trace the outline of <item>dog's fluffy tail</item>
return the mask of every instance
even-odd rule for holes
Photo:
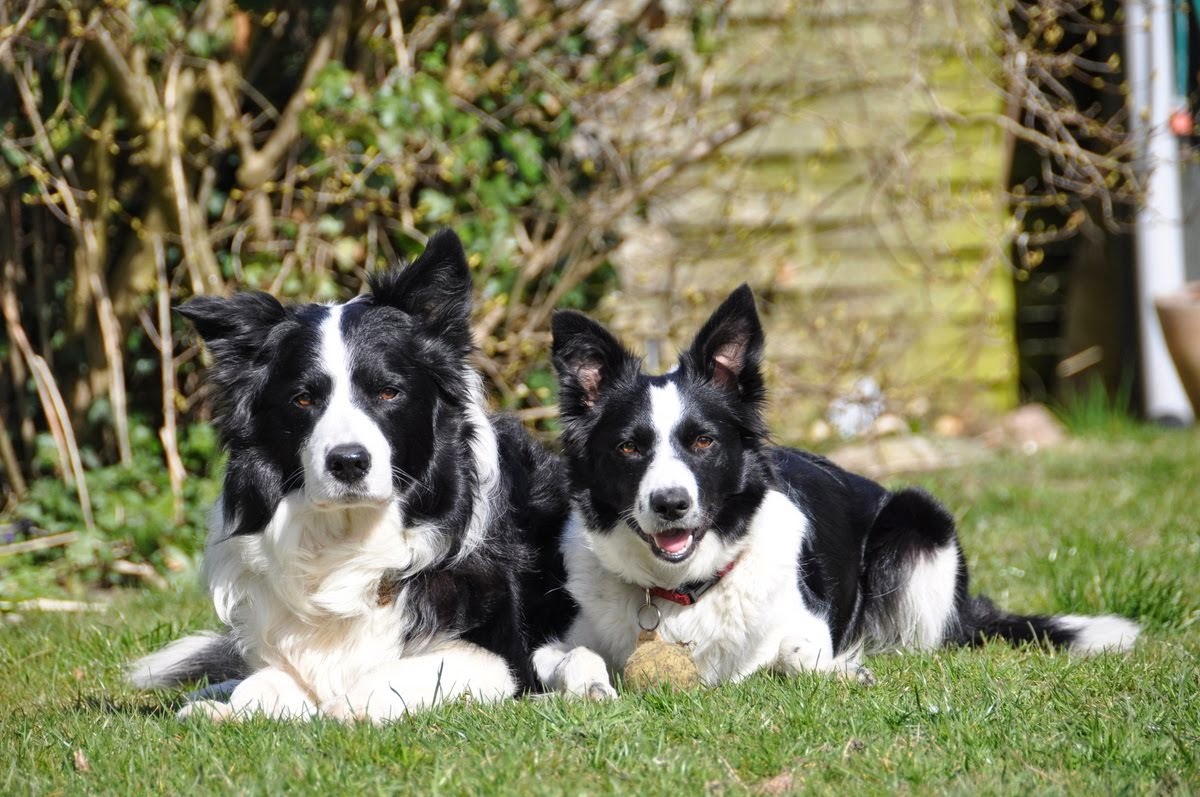
[[[1052,616],[1010,614],[998,608],[987,597],[969,598],[962,617],[963,642],[976,645],[990,638],[999,638],[1015,644],[1035,641],[1049,644],[1083,656],[1131,649],[1142,630],[1139,625],[1125,618],[1113,615],[1091,616],[1062,615]]]
[[[127,680],[136,687],[143,689],[168,688],[205,680],[212,684],[245,677],[248,667],[234,638],[228,633],[201,632],[172,642],[163,648],[132,663],[126,671]]]

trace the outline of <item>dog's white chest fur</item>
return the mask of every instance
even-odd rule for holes
[[[307,509],[303,498],[295,493],[282,501],[269,525],[259,534],[230,537],[220,533],[211,533],[206,560],[207,578],[219,617],[234,629],[255,668],[270,666],[289,672],[321,702],[345,693],[368,669],[412,651],[405,651],[405,591],[381,606],[378,586],[386,570],[414,572],[437,558],[426,529],[404,527],[397,506],[317,512]]]
[[[812,634],[827,639],[826,625],[804,605],[797,581],[797,561],[802,541],[808,532],[808,520],[801,511],[781,493],[769,491],[751,522],[736,566],[692,606],[682,606],[663,599],[651,598],[661,613],[660,635],[665,641],[688,643],[703,681],[710,685],[743,678],[778,659],[782,640]],[[639,629],[637,614],[646,599],[647,582],[632,583],[614,572],[611,550],[598,554],[593,537],[575,517],[562,544],[568,573],[568,590],[580,605],[580,615],[570,633],[570,642],[597,651],[613,668],[620,668],[632,653]],[[622,529],[612,533],[632,537]]]

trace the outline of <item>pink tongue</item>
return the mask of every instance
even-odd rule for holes
[[[663,533],[655,535],[655,541],[657,546],[665,552],[673,554],[678,553],[686,549],[690,541],[692,535],[690,531],[682,530],[684,531]]]

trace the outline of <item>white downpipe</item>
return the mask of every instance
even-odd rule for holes
[[[1179,153],[1178,143],[1168,124],[1175,102],[1173,83],[1173,7],[1169,0],[1131,0],[1125,3],[1125,53],[1131,105],[1130,125],[1139,147],[1139,168],[1146,180],[1146,197],[1135,218],[1137,291],[1145,412],[1152,419],[1173,417],[1189,423],[1193,420],[1192,410],[1167,349],[1153,303],[1155,297],[1179,289],[1186,281]]]

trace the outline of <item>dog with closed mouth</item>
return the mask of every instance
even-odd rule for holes
[[[615,695],[609,673],[619,671],[633,651],[641,629],[652,627],[664,641],[686,644],[705,685],[736,681],[764,668],[780,673],[827,672],[869,683],[874,679],[861,662],[865,652],[976,644],[993,637],[1017,643],[1039,641],[1080,654],[1127,649],[1137,640],[1139,626],[1119,616],[1027,616],[1008,613],[968,591],[967,568],[951,515],[928,494],[911,488],[894,492],[810,453],[770,444],[762,413],[765,393],[760,367],[764,338],[751,290],[743,284],[715,311],[670,373],[653,377],[603,326],[574,311],[554,315],[552,356],[560,381],[560,415],[572,513],[562,538],[568,590],[580,608],[566,634],[535,651],[535,667],[545,686],[563,693],[598,698]]]
[[[194,700],[181,712],[218,718],[260,715],[298,720],[316,715],[384,721],[466,694],[483,701],[502,700],[534,685],[530,651],[564,629],[573,611],[563,590],[557,541],[568,507],[555,459],[532,441],[515,421],[488,417],[477,372],[471,367],[471,283],[462,245],[450,230],[433,237],[417,262],[372,277],[369,292],[345,304],[284,306],[266,293],[194,298],[179,309],[203,338],[213,360],[208,376],[216,386],[217,426],[229,457],[221,500],[214,511],[206,547],[205,576],[219,617],[229,631],[186,637],[133,664],[130,680],[144,688],[171,686],[199,679],[222,680],[229,700]]]

